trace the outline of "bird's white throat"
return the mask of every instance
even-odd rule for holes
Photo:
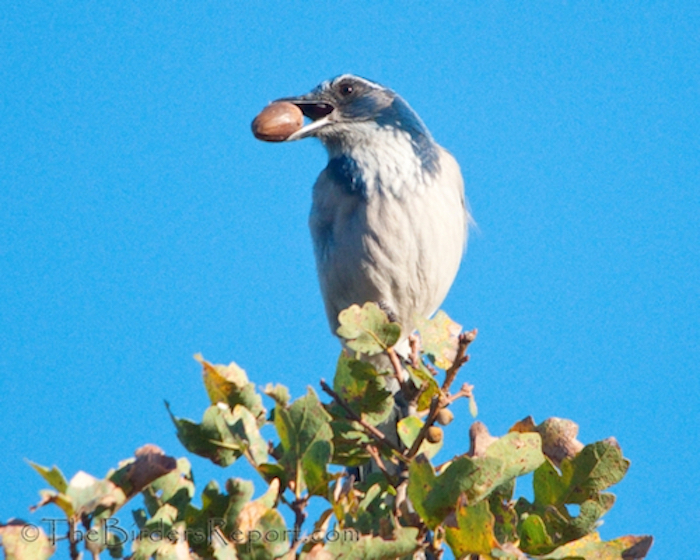
[[[376,194],[391,194],[397,198],[421,192],[431,183],[431,175],[422,164],[421,160],[415,153],[412,138],[408,132],[392,127],[382,127],[371,121],[349,124],[342,132],[342,136],[324,141],[330,158],[347,157],[353,160],[365,186],[365,195],[369,198]]]

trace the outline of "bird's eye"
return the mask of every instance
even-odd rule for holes
[[[352,94],[354,90],[353,85],[352,85],[348,83],[344,83],[346,84],[341,84],[339,88],[340,94],[345,97],[346,97]]]

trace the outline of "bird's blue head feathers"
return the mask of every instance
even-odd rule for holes
[[[305,95],[282,99],[297,105],[311,122],[289,137],[290,141],[312,136],[317,137],[330,148],[356,143],[359,136],[369,130],[368,123],[379,129],[391,129],[409,134],[414,153],[420,160],[424,168],[431,174],[438,168],[438,151],[430,133],[420,118],[403,98],[390,89],[369,80],[349,74],[345,74],[324,82]]]

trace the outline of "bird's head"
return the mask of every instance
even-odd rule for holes
[[[308,94],[280,99],[298,106],[310,122],[288,137],[288,142],[308,137],[317,137],[330,149],[357,142],[380,129],[390,129],[408,134],[414,142],[433,142],[429,132],[419,117],[401,97],[393,91],[377,83],[349,74],[345,74],[320,84]]]

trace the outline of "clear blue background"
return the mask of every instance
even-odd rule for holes
[[[23,460],[59,465],[69,477],[81,468],[99,477],[148,441],[177,456],[184,455],[162,403],[167,398],[177,414],[199,420],[207,402],[194,352],[220,363],[236,360],[259,386],[273,380],[289,385],[295,397],[331,375],[339,344],[328,332],[318,290],[306,221],[313,181],[326,162],[322,147],[313,140],[281,145],[264,144],[251,137],[250,120],[272,98],[306,92],[324,79],[349,71],[381,82],[401,93],[461,164],[478,230],[473,233],[463,266],[444,307],[458,322],[480,332],[464,377],[475,385],[481,420],[498,436],[525,415],[569,417],[580,424],[580,439],[588,442],[615,435],[633,466],[615,490],[618,500],[601,530],[604,539],[632,533],[656,535],[653,558],[686,556],[699,522],[697,489],[700,238],[700,8],[696,2],[273,2],[258,3],[86,2],[4,5],[0,12],[0,521],[15,516],[37,521],[27,510],[45,484]],[[469,418],[461,404],[446,455],[466,450]],[[249,472],[222,471],[194,459],[198,483]]]

